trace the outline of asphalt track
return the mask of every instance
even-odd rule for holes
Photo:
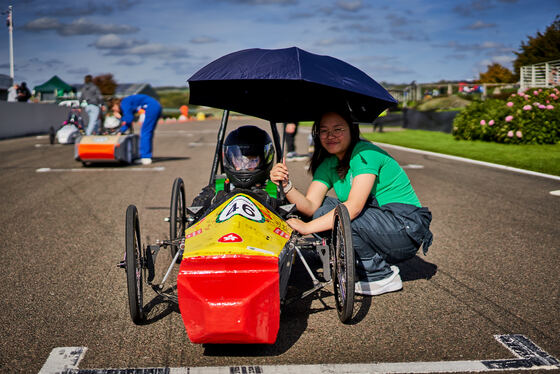
[[[406,170],[423,204],[432,210],[434,242],[427,256],[420,255],[400,266],[404,290],[372,298],[357,297],[353,323],[344,326],[337,319],[331,287],[283,309],[277,343],[270,346],[198,345],[190,344],[177,308],[147,292],[145,297],[151,308],[147,325],[135,326],[128,315],[125,272],[115,266],[123,258],[125,209],[130,203],[138,206],[144,243],[152,243],[168,236],[167,217],[173,180],[179,176],[185,180],[189,202],[208,180],[219,120],[207,121],[159,125],[155,138],[155,163],[149,166],[126,166],[104,165],[85,167],[73,160],[73,146],[49,146],[47,137],[30,137],[0,141],[0,190],[2,194],[0,233],[2,239],[0,303],[0,372],[36,373],[42,368],[54,347],[88,347],[78,368],[173,368],[230,367],[229,372],[242,372],[231,366],[333,364],[408,363],[411,373],[416,362],[436,362],[453,371],[451,362],[514,358],[512,351],[496,341],[494,335],[521,334],[557,360],[560,356],[560,197],[549,192],[560,190],[560,181],[399,150],[387,149]],[[310,180],[302,162],[290,162],[289,167],[298,188],[305,189]],[[244,123],[267,125],[259,120],[230,120],[230,129]],[[298,137],[298,151],[306,150],[306,128]],[[297,273],[292,284],[303,287],[306,280]],[[167,264],[167,252],[157,262]]]

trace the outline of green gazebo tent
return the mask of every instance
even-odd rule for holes
[[[57,96],[64,96],[69,93],[74,92],[74,88],[66,83],[61,79],[55,75],[46,82],[40,85],[34,87],[34,91],[41,94],[41,101],[50,100],[55,100]]]

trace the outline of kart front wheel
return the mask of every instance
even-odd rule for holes
[[[125,236],[126,256],[125,260],[129,305],[131,317],[135,324],[140,324],[144,321],[143,298],[143,283],[142,281],[143,261],[138,213],[136,206],[129,205],[126,212]]]
[[[335,208],[334,217],[334,223],[332,232],[331,251],[333,271],[332,270],[334,291],[337,310],[340,321],[347,324],[352,317],[354,304],[355,276],[355,259],[352,241],[352,236],[349,213],[345,205],[340,204]]]
[[[173,186],[170,207],[170,239],[173,240],[178,239],[184,236],[186,225],[185,189],[183,180],[179,177],[175,179]],[[171,255],[173,259],[179,249],[177,245],[171,245]],[[176,263],[180,263],[181,259],[179,257]]]

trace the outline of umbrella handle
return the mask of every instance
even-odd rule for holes
[[[285,141],[286,133],[287,123],[283,123],[283,132],[282,139],[281,152],[280,154],[282,161],[284,158]],[[278,199],[279,197],[280,202],[284,202],[286,198],[283,187],[282,182],[280,182],[277,187],[278,193]]]

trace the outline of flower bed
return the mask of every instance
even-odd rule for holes
[[[532,89],[516,94],[512,94],[505,100],[489,99],[483,102],[473,103],[466,108],[455,117],[453,124],[453,134],[456,139],[494,141],[493,142],[517,144],[554,144],[560,141],[560,92],[557,87],[547,89]]]

